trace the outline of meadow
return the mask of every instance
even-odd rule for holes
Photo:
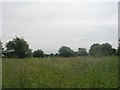
[[[27,58],[23,59],[11,58],[3,58],[2,61],[2,87],[5,88],[114,88],[118,87],[118,57],[114,56],[106,57],[91,57],[87,56],[89,57],[76,57],[66,58],[58,57],[38,58]]]

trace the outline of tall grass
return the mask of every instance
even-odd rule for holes
[[[19,59],[15,59],[3,58],[3,88],[13,87],[18,88],[22,87],[23,88],[27,87],[28,88],[114,88],[118,87],[118,61],[117,57],[111,56],[113,57],[103,57],[99,58],[89,57],[82,57],[64,58],[57,57],[55,58],[33,58]]]

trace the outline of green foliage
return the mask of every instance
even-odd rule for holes
[[[76,56],[87,56],[88,54],[87,55],[87,50],[84,48],[78,48],[78,50],[79,51],[75,52]]]
[[[33,57],[43,58],[44,56],[44,52],[43,51],[38,49],[39,50],[34,51],[33,53]]]
[[[13,41],[9,41],[6,45],[7,50],[15,51],[16,42],[15,38]]]
[[[54,54],[52,53],[50,53],[50,56],[54,56]]]
[[[2,43],[0,39],[0,59],[2,56]]]
[[[26,57],[26,54],[29,49],[29,46],[26,41],[22,38],[19,38],[18,37],[14,38],[11,42],[10,40],[6,45],[6,48],[8,49],[6,49],[4,54],[8,57],[15,57],[22,58]]]
[[[120,56],[120,46],[118,46],[118,56]]]
[[[100,48],[100,44],[94,44],[90,47],[89,54],[92,56],[98,56],[100,51],[99,48]]]
[[[63,45],[60,49],[59,47],[59,51],[58,51],[60,55],[60,56],[67,57],[74,56],[74,51],[68,47],[64,46]]]
[[[33,56],[32,49],[28,49],[26,53],[27,58],[28,57],[32,57]]]
[[[100,49],[100,55],[103,56],[108,56],[112,55],[112,46],[110,44],[106,43],[105,44],[101,44]]]
[[[49,57],[49,54],[44,54],[45,57]]]
[[[114,48],[112,48],[112,55],[117,55],[117,50]]]
[[[57,54],[56,52],[55,56],[59,56],[58,52]]]
[[[120,55],[120,40],[119,38],[119,43],[118,50],[117,53],[119,57]]]
[[[112,47],[109,43],[105,43],[101,44],[101,45],[97,43],[92,45],[91,46],[89,52],[89,54],[88,54],[86,49],[84,48],[78,48],[78,51],[74,52],[71,48],[66,46],[61,46],[63,47],[59,48],[59,54],[55,54],[51,53],[52,54],[45,54],[45,56],[43,51],[38,51],[40,50],[33,52],[35,53],[32,53],[32,49],[29,49],[29,46],[26,41],[22,38],[15,37],[17,38],[13,38],[13,40],[8,42],[6,45],[6,49],[4,51],[2,48],[2,51],[6,58],[7,57],[16,57],[21,58],[30,57],[34,56],[32,57],[39,57],[58,56],[66,57],[75,56],[88,56],[86,55],[95,56],[105,56],[116,55],[120,55],[120,45],[118,48],[118,50],[117,50],[113,48]],[[0,45],[2,45],[1,43]]]
[[[3,58],[2,67],[3,65],[2,72],[2,84],[3,88],[118,88],[119,83],[118,82],[118,58],[117,56],[101,57],[91,57],[87,56],[89,57],[79,57],[63,58],[59,57],[53,58],[30,58],[20,59],[20,60],[16,58]]]
[[[111,45],[107,43],[102,43],[104,44],[99,45],[101,44],[94,44],[90,47],[89,54],[92,56],[108,56],[112,55],[113,51],[112,46]]]

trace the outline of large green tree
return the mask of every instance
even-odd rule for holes
[[[89,54],[92,56],[109,56],[113,54],[113,50],[111,45],[108,43],[102,43],[104,44],[99,45],[101,44],[94,44],[90,47]]]
[[[74,56],[74,51],[70,48],[65,46],[61,46],[63,47],[59,48],[59,52],[58,50],[60,56],[67,57]]]
[[[16,37],[17,38],[13,38],[13,40],[8,42],[6,45],[5,55],[12,57],[14,57],[23,58],[27,56],[27,53],[29,49],[29,46],[27,42],[22,38]]]
[[[89,52],[90,55],[93,56],[98,56],[99,54],[100,48],[100,44],[96,43],[96,44],[91,45]]]
[[[103,56],[108,56],[112,55],[112,50],[113,52],[112,47],[109,43],[103,43],[102,45],[101,43],[100,50],[100,55]]]

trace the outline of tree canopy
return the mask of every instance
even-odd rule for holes
[[[44,52],[42,50],[38,49],[33,52],[32,53],[32,49],[30,49],[28,44],[27,41],[26,41],[22,38],[16,37],[11,40],[12,41],[7,42],[5,48],[2,48],[2,43],[0,40],[0,57],[3,53],[4,57],[15,57],[19,58],[32,57],[37,57],[41,58],[51,56],[49,57],[60,56],[64,57],[79,56],[88,56],[86,55],[95,56],[103,56],[118,55],[120,56],[120,43],[119,44],[117,51],[114,47],[113,49],[112,47],[113,46],[108,43],[104,43],[102,44],[96,43],[92,45],[91,46],[89,50],[89,52],[88,54],[86,48],[78,48],[78,51],[73,51],[70,47],[64,46],[60,47],[58,51],[58,53],[54,54],[52,53],[48,54],[44,54]],[[120,42],[120,38],[119,41]]]
[[[88,54],[86,48],[78,48],[78,51],[75,52],[75,56],[87,56]]]
[[[117,53],[119,57],[120,55],[120,38],[118,42],[119,42],[118,48],[118,52]]]
[[[2,55],[2,43],[0,39],[0,58]]]
[[[6,45],[6,49],[5,52],[4,52],[6,56],[10,57],[14,57],[23,58],[27,56],[27,51],[29,50],[29,46],[26,41],[22,38],[19,38],[18,37],[14,38],[11,42],[10,40]]]
[[[38,49],[39,50],[35,50],[33,53],[33,57],[43,58],[44,56],[44,52],[43,51]]]
[[[90,47],[89,54],[92,56],[108,56],[112,55],[113,50],[111,45],[108,43],[102,43],[104,44],[99,45],[101,44],[94,44]]]
[[[66,46],[61,46],[63,47],[59,48],[59,51],[58,51],[60,55],[60,56],[67,57],[74,56],[74,51],[70,48]]]
[[[99,51],[100,48],[100,44],[96,43],[96,44],[91,45],[89,52],[89,55],[94,56],[98,56],[99,54],[100,49]]]

